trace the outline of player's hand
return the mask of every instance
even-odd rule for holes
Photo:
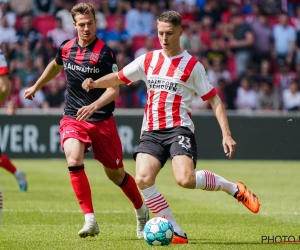
[[[87,92],[89,92],[89,90],[95,88],[96,83],[94,81],[92,78],[88,78],[84,80],[82,84],[82,88]]]
[[[36,90],[34,86],[31,86],[31,87],[25,90],[23,96],[24,98],[29,100],[33,100],[34,96],[36,92]]]
[[[78,110],[77,115],[77,116],[76,120],[81,121],[89,119],[93,114],[95,111],[96,110],[94,106],[92,105],[87,105],[89,106],[84,106]]]
[[[231,136],[227,136],[223,137],[223,142],[222,142],[225,154],[227,154],[225,155],[231,159],[235,151],[236,146],[236,142],[233,140]]]

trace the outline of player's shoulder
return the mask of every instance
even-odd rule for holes
[[[195,69],[204,69],[204,66],[203,65],[197,58],[186,51],[183,52],[184,57],[186,57],[187,65],[188,63],[190,68],[191,67]]]
[[[71,39],[68,39],[62,42],[60,46],[59,45],[59,50],[63,50],[61,49],[67,45],[68,46],[69,45],[70,47],[73,43],[74,45],[74,41],[77,39],[75,38]]]
[[[116,55],[114,50],[104,42],[100,39],[99,39],[98,43],[102,43],[101,45],[101,49],[99,49],[99,54],[100,52],[101,57],[108,58],[112,58],[110,59],[116,60]]]

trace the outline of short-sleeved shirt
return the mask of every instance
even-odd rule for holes
[[[236,28],[234,36],[236,40],[241,41],[239,40],[244,40],[246,38],[246,34],[249,32],[252,32],[251,26],[245,22],[244,23],[240,25]],[[253,46],[245,46],[241,47],[235,48],[232,50],[235,52],[247,51],[251,51],[252,47]]]
[[[95,80],[104,76],[112,72],[117,72],[117,66],[114,52],[101,40],[97,38],[89,45],[85,47],[81,47],[78,43],[76,38],[63,42],[59,49],[55,60],[57,64],[64,66],[67,80],[67,92],[64,113],[65,116],[76,118],[77,111],[82,107],[89,105],[97,100],[107,89],[93,89],[87,92],[81,87],[83,81],[87,78],[91,78]],[[96,121],[105,120],[109,118],[114,110],[115,105],[114,101],[94,112],[94,114],[87,121]]]
[[[6,60],[2,51],[0,49],[0,75],[8,75],[9,73],[9,72]]]
[[[216,91],[210,83],[208,79],[203,65],[186,51],[173,57],[167,57],[162,50],[156,50],[147,53],[139,57],[118,72],[119,78],[127,84],[141,79],[146,83],[147,89],[147,101],[144,113],[144,119],[142,127],[144,131],[158,130],[180,126],[188,127],[194,133],[194,125],[191,118],[191,110],[190,105],[194,97],[195,91],[204,100],[208,100],[216,94]]]
[[[279,24],[276,24],[273,28],[273,35],[274,39],[275,47],[276,52],[280,55],[285,55],[289,52],[290,48],[290,45],[292,41],[296,41],[296,32],[295,28],[289,25],[285,27]]]

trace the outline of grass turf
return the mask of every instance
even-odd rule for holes
[[[85,160],[86,170],[91,186],[96,217],[100,228],[100,236],[82,239],[77,236],[78,230],[82,227],[84,219],[72,190],[65,160],[52,159],[42,160],[25,160],[17,159],[13,161],[18,167],[26,172],[30,189],[25,193],[20,192],[13,176],[6,171],[0,168],[0,184],[2,188],[4,199],[2,222],[0,229],[0,249],[11,250],[28,249],[32,250],[55,249],[71,250],[96,249],[113,250],[126,249],[152,249],[144,241],[136,238],[135,226],[135,218],[132,206],[120,189],[112,184],[105,175],[100,164],[93,160]],[[298,241],[300,235],[299,210],[299,161],[239,161],[235,160],[215,161],[202,161],[198,161],[197,169],[207,169],[220,175],[231,181],[241,181],[260,198],[261,208],[259,214],[253,214],[246,208],[224,192],[210,192],[198,190],[187,190],[176,185],[169,162],[159,174],[156,185],[169,203],[175,217],[183,230],[189,237],[189,245],[169,245],[167,249],[300,249],[300,243],[262,244],[262,236],[293,236]],[[134,175],[134,161],[126,160],[125,165],[128,172]]]

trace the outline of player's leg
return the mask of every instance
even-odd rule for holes
[[[136,216],[137,222],[137,237],[142,239],[143,235],[143,228],[149,218],[148,208],[143,204],[143,201],[134,179],[130,174],[126,172],[123,165],[122,156],[122,147],[114,119],[112,116],[110,119],[103,121],[94,124],[94,128],[90,130],[90,135],[92,139],[92,143],[94,152],[94,156],[97,160],[103,164],[105,172],[108,177],[114,184],[118,185],[123,192],[128,198],[131,202],[134,208]]]
[[[15,166],[6,155],[2,154],[1,155],[1,150],[0,152],[0,167],[4,168],[5,169],[15,176],[16,179],[20,189],[20,191],[26,191],[28,186],[27,183],[27,181],[25,173],[21,170],[16,168]]]
[[[80,237],[94,236],[99,234],[99,230],[94,214],[91,191],[89,182],[84,169],[83,158],[86,145],[82,142],[74,138],[70,138],[64,141],[64,149],[68,165],[71,183],[75,194],[80,205],[81,209],[85,216],[85,223],[83,228],[78,233]]]
[[[9,94],[11,86],[10,88],[10,82],[7,74],[3,74],[5,75],[0,75],[0,104],[6,100]],[[0,69],[2,65],[1,64],[1,55],[0,58]],[[0,73],[2,73],[1,71]]]
[[[65,117],[60,120],[60,126],[61,144],[65,154],[68,166],[71,184],[77,199],[85,218],[85,222],[83,227],[78,233],[80,237],[94,236],[99,234],[99,228],[95,219],[90,186],[87,176],[84,169],[84,153],[87,152],[87,148],[91,146],[91,142],[85,129],[83,129],[80,123],[74,119]]]
[[[179,185],[185,188],[194,189],[201,189],[207,191],[224,191],[228,194],[236,198],[238,201],[243,203],[248,209],[254,213],[258,213],[260,205],[256,195],[251,192],[243,183],[239,182],[231,182],[220,176],[207,170],[194,171],[193,165],[193,161],[190,157],[182,155],[178,155],[173,158],[172,162],[173,164],[173,170],[176,181]]]
[[[185,188],[192,189],[200,189],[208,191],[224,191],[230,195],[234,195],[238,190],[236,184],[228,181],[222,177],[218,175],[206,170],[202,170],[196,171],[194,169],[195,164],[192,158],[186,155],[177,155],[172,158],[172,165],[175,179],[178,184],[179,185]]]
[[[126,195],[133,205],[136,216],[137,222],[137,237],[139,238],[143,238],[143,229],[146,223],[149,219],[149,214],[148,209],[144,204],[140,193],[137,187],[137,185],[134,179],[129,173],[125,172],[124,168],[123,167],[116,170],[110,168],[104,167],[105,172],[108,177],[114,184],[118,185],[125,195]]]
[[[259,203],[257,197],[247,189],[245,185],[239,182],[233,183],[218,175],[207,170],[193,171],[196,166],[197,152],[197,147],[194,134],[186,128],[179,127],[174,135],[174,138],[170,147],[170,153],[172,160],[173,171],[177,183],[184,188],[194,189],[200,189],[208,191],[223,191],[235,197],[239,201],[243,203],[248,209],[255,213],[259,212]]]
[[[162,135],[158,135],[152,132],[145,132],[142,137],[140,141],[139,145],[135,154],[136,158],[136,181],[139,187],[144,198],[146,204],[149,208],[153,215],[157,217],[161,217],[165,218],[170,221],[173,226],[175,232],[181,235],[185,235],[177,223],[171,211],[168,203],[162,194],[158,190],[155,185],[155,180],[157,175],[169,156],[169,152],[161,145]],[[155,136],[157,141],[154,141]]]

